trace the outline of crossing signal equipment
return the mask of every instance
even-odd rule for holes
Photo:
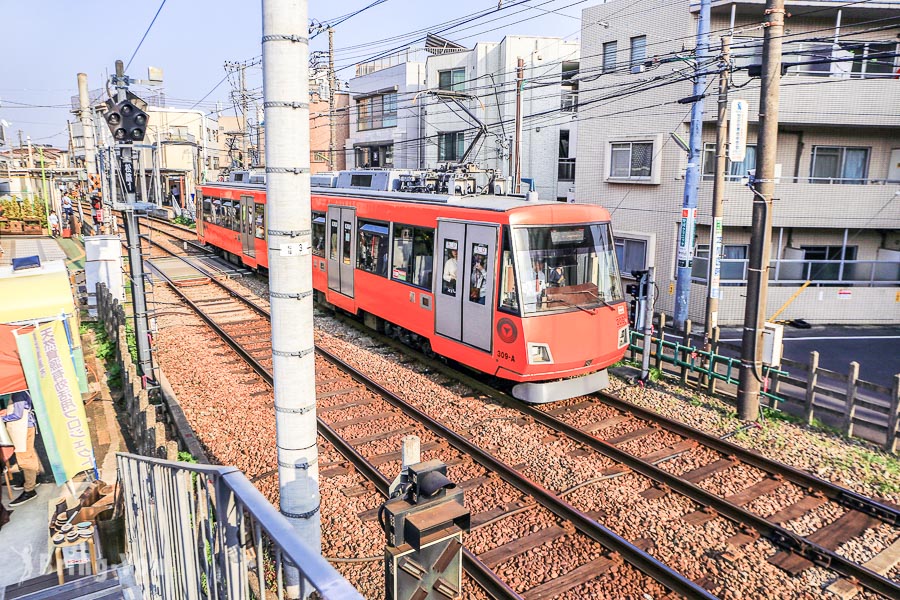
[[[138,142],[144,139],[149,116],[135,103],[136,98],[130,98],[114,104],[111,99],[106,102],[108,109],[105,116],[108,126],[116,142]]]

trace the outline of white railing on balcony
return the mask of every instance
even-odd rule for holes
[[[357,77],[369,74],[384,69],[409,62],[424,62],[429,55],[439,55],[454,54],[462,52],[469,52],[468,48],[409,48],[399,52],[356,65],[356,75]]]
[[[302,542],[291,525],[237,468],[176,462],[122,453],[117,455],[118,482],[123,486],[128,558],[135,570],[135,577],[143,592],[143,598],[151,600],[232,600],[252,598],[308,597],[314,589],[320,598],[362,600],[362,596],[320,555]]]
[[[769,282],[775,285],[799,285],[807,281],[821,285],[840,285],[870,287],[886,287],[900,284],[900,261],[860,260],[788,260],[782,259],[770,261]],[[721,259],[720,264],[720,277],[723,285],[746,285],[748,265],[748,259]],[[709,257],[695,257],[692,270],[692,279],[697,282],[706,282],[709,265]]]
[[[900,180],[896,179],[874,178],[858,178],[824,177],[805,176],[799,177],[787,176],[781,176],[776,180],[776,184],[808,183],[821,184],[864,185],[896,185],[900,186]],[[725,179],[727,182],[748,183],[748,176],[745,174],[741,175],[737,174],[726,174]],[[702,181],[713,181],[714,177],[712,173],[703,173]]]

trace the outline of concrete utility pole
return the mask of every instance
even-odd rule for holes
[[[266,153],[267,225],[277,457],[279,468],[280,510],[292,523],[301,539],[311,548],[319,550],[321,546],[321,527],[317,438],[312,273],[310,258],[311,234],[309,109],[309,80],[305,75],[308,61],[308,0],[263,0],[263,82],[266,129]],[[289,590],[292,595],[306,594],[294,577]]]
[[[677,262],[677,273],[674,314],[674,323],[677,328],[682,330],[688,317],[691,286],[691,277],[694,247],[694,237],[698,199],[698,191],[702,166],[702,124],[704,104],[703,97],[706,87],[705,62],[709,56],[710,0],[701,0],[698,24],[695,58],[695,69],[700,72],[694,77],[689,143],[690,152],[685,177],[685,184],[678,243]]]
[[[85,157],[85,165],[88,176],[98,174],[96,162],[96,149],[94,134],[93,114],[91,109],[88,88],[87,74],[78,72],[77,76],[79,95],[79,118],[82,126],[83,134]]]
[[[514,193],[520,193],[521,167],[521,143],[522,121],[522,93],[524,82],[524,58],[517,58],[516,95],[515,130],[514,162],[513,171],[514,180],[513,185]]]
[[[717,322],[720,287],[721,259],[723,234],[722,225],[724,191],[727,165],[726,146],[728,131],[727,113],[728,109],[728,83],[730,72],[730,51],[731,35],[722,36],[721,44],[723,69],[720,73],[719,78],[715,174],[711,212],[711,223],[709,249],[709,264],[707,280],[707,297],[704,342],[704,349],[709,351],[717,344],[719,332]]]
[[[782,40],[784,29],[784,0],[767,0],[765,13],[766,19],[762,60],[760,103],[758,122],[758,161],[755,176],[750,184],[754,194],[753,203],[746,300],[737,403],[739,418],[746,420],[758,419],[761,376],[761,336],[764,326],[771,247],[772,199],[774,194],[782,54]]]
[[[334,66],[334,44],[333,27],[329,26],[327,30],[328,32],[329,52],[328,67],[329,89],[329,132],[330,136],[329,143],[329,170],[335,170],[336,135],[335,94],[335,86],[336,82]]]
[[[131,280],[136,342],[139,362],[145,389],[154,378],[151,354],[142,253],[138,219],[135,213],[136,192],[132,142],[118,144],[121,155],[122,176],[125,190],[125,201],[124,218]],[[122,60],[116,60],[115,84],[117,89],[117,102],[123,102],[127,100],[128,81],[124,73],[124,66]]]
[[[242,166],[245,170],[251,165],[248,156],[250,144],[250,136],[248,124],[248,98],[246,88],[246,65],[241,64],[240,69],[241,103],[242,111]]]

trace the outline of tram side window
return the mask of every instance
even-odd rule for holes
[[[458,276],[458,240],[445,239],[443,253],[444,267],[443,265],[442,284],[441,289],[443,294],[452,297],[456,297]]]
[[[222,203],[222,214],[219,225],[228,229],[234,230],[235,210],[232,202],[227,201]]]
[[[434,229],[417,227],[401,224],[395,224],[393,233],[394,239],[391,275],[392,279],[405,282],[421,288],[432,289],[432,279],[434,244]]]
[[[503,227],[503,234],[501,254],[500,288],[501,292],[499,296],[499,309],[514,314],[518,314],[519,308],[517,286],[515,274],[513,254],[511,248],[511,240],[509,227]]]
[[[352,236],[352,225],[348,222],[343,222],[344,235],[343,244],[343,263],[346,265],[352,265],[351,258]]]
[[[329,260],[337,260],[337,255],[339,242],[338,233],[338,220],[332,219],[330,222],[330,243]]]
[[[387,278],[388,266],[389,234],[389,225],[385,223],[359,220],[357,268],[382,276]]]
[[[207,223],[211,223],[212,215],[212,197],[204,196],[202,204],[202,215],[203,221]]]
[[[265,205],[261,204],[255,204],[255,228],[254,226],[255,234],[256,239],[265,239]]]
[[[312,254],[322,257],[325,257],[325,241],[326,237],[325,226],[325,215],[322,213],[312,212]]]

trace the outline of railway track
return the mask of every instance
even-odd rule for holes
[[[658,500],[675,493],[690,499],[699,506],[681,517],[688,525],[699,526],[721,517],[739,526],[727,543],[737,551],[763,536],[779,550],[768,561],[795,576],[816,564],[848,578],[841,587],[861,586],[887,597],[900,597],[900,587],[892,580],[835,552],[844,543],[864,533],[870,527],[882,521],[896,529],[900,524],[898,509],[870,499],[691,428],[639,408],[608,394],[577,399],[538,408],[525,406],[464,375],[449,373],[464,380],[466,385],[500,401],[530,420],[616,463],[600,472],[605,479],[635,473],[653,482],[639,493],[647,500]],[[826,525],[802,536],[785,525],[829,504],[839,507],[843,514]],[[750,510],[756,500],[788,490],[786,505],[764,517],[759,510]],[[737,467],[745,484],[729,493],[715,493],[706,487],[729,488],[722,481]],[[896,541],[869,564],[889,566],[899,548]],[[236,339],[252,338],[252,331],[269,330],[266,325],[227,334],[235,340],[234,348],[243,347]],[[460,449],[471,456],[484,452],[462,437]],[[603,517],[571,507],[595,522]],[[257,349],[263,361],[269,349],[267,344]],[[369,403],[350,403],[340,410],[354,409]],[[246,319],[238,319],[231,327],[247,327]],[[325,401],[325,415],[336,411]],[[264,309],[253,311],[263,320]],[[719,479],[718,487],[708,483]]]
[[[452,475],[467,492],[467,504],[473,508],[473,529],[488,529],[525,512],[531,513],[529,526],[536,529],[483,553],[484,559],[466,549],[463,563],[468,574],[495,598],[548,598],[582,586],[611,593],[625,587],[628,580],[636,589],[657,590],[661,595],[668,589],[689,597],[714,598],[711,594],[598,523],[591,515],[584,513],[484,450],[435,421],[333,354],[320,348],[317,369],[317,392],[319,399],[319,427],[320,433],[385,495],[389,484],[388,477],[399,471],[399,441],[404,435],[417,434],[423,439],[423,459],[439,458],[450,463]],[[267,384],[272,385],[267,312],[200,269],[201,274],[215,285],[188,285],[168,279],[170,286]],[[544,570],[527,555],[544,544],[554,544],[550,559],[563,564],[586,560],[570,570],[536,582],[518,582],[515,590],[491,568],[512,561],[521,561],[524,569],[538,575]],[[496,497],[511,499],[497,507]],[[375,519],[374,511],[362,518]]]

